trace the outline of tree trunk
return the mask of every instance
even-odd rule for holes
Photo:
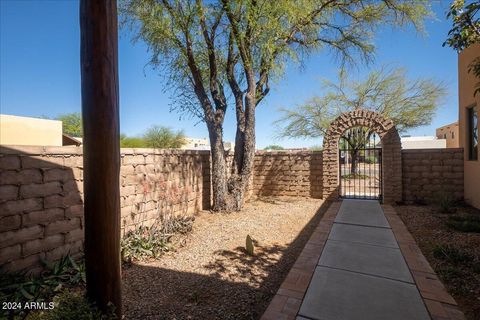
[[[211,156],[212,166],[211,179],[212,177],[213,207],[213,211],[230,211],[229,199],[227,183],[228,182],[227,165],[223,142],[223,133],[221,125],[208,124],[210,142],[211,144]]]
[[[351,155],[351,174],[354,175],[357,173],[357,166],[358,162],[359,150],[352,150]]]
[[[104,312],[108,311],[110,302],[114,305],[117,316],[121,320],[121,275],[120,252],[120,203],[119,180],[120,161],[119,138],[118,54],[117,15],[117,4],[115,0],[82,0],[80,4],[81,52],[82,115],[84,123],[84,201],[85,223],[85,259],[88,297]]]
[[[237,123],[237,128],[236,132],[235,141],[234,155],[233,164],[231,172],[233,174],[239,174],[242,170],[243,160],[244,148],[245,134],[245,130],[244,125],[242,126]]]
[[[232,205],[232,210],[238,211],[242,209],[249,190],[252,177],[255,153],[255,110],[256,102],[254,93],[247,93],[245,97],[245,112],[243,126],[243,130],[237,129],[237,134],[240,133],[242,139],[235,139],[237,140],[241,140],[241,148],[236,149],[234,165],[238,158],[242,162],[237,166],[241,169],[236,174],[232,174],[229,180],[228,188],[233,202]]]
[[[249,189],[252,176],[255,153],[255,99],[246,97],[246,103],[245,122],[237,122],[237,127],[235,151],[232,160],[226,157],[223,144],[223,133],[221,125],[207,124],[211,143],[212,169],[213,211],[237,211],[241,210],[244,204],[247,193]],[[231,167],[227,164],[230,160]]]

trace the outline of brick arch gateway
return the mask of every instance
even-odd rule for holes
[[[332,122],[329,127],[323,141],[323,198],[330,200],[337,200],[339,196],[339,140],[345,131],[356,126],[360,126],[367,127],[377,133],[381,140],[382,150],[382,161],[383,165],[382,172],[382,186],[383,202],[387,204],[391,204],[402,201],[402,165],[401,144],[400,137],[393,121],[384,117],[379,113],[364,109],[356,109],[354,111],[343,113]]]

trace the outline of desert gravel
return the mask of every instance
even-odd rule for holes
[[[440,213],[438,208],[432,205],[422,206],[408,205],[410,206],[398,206],[395,208],[398,213],[415,239],[423,253],[446,287],[449,292],[454,298],[468,319],[475,320],[480,320],[480,234],[478,233],[456,231],[448,227],[445,223],[450,216],[467,214],[480,216],[480,210],[469,207],[457,207],[455,213],[446,214]],[[462,262],[456,263],[449,262],[444,259],[440,259],[433,254],[435,247],[440,245],[452,247],[473,257],[473,261],[469,263]]]
[[[123,298],[125,319],[259,319],[265,309],[298,256],[324,211],[323,200],[317,199],[283,198],[285,199],[268,199],[248,203],[241,212],[226,214],[211,213],[204,211],[197,215],[192,232],[183,241],[183,246],[155,261],[135,263],[123,270]],[[247,235],[251,236],[256,242],[254,257],[247,255],[245,251],[245,240]]]

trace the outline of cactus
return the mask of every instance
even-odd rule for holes
[[[251,235],[247,235],[246,240],[246,250],[249,255],[253,256],[254,254],[254,246],[253,239],[249,236]]]

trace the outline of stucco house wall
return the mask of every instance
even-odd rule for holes
[[[57,120],[42,119],[35,118],[0,114],[0,145],[55,146],[62,146],[62,122]]]
[[[467,202],[475,207],[480,208],[480,154],[477,160],[469,160],[468,153],[468,143],[467,139],[468,129],[467,116],[468,108],[472,107],[476,105],[477,111],[480,115],[480,94],[474,95],[475,86],[480,80],[471,73],[468,72],[468,67],[475,58],[480,56],[480,44],[475,44],[464,50],[459,54],[458,59],[459,98],[459,127],[460,147],[464,147],[464,195]]]

